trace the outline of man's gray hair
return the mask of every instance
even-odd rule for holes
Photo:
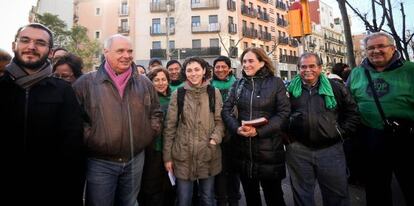
[[[112,45],[112,41],[113,43],[114,39],[121,38],[126,40],[131,43],[130,39],[127,37],[120,34],[116,34],[114,35],[113,35],[107,38],[104,43],[104,48],[107,49],[111,47]]]
[[[386,37],[387,40],[389,45],[394,45],[395,47],[395,41],[393,36],[387,33],[383,32],[376,32],[372,33],[366,36],[363,40],[363,45],[365,49],[367,46],[367,44],[368,40],[380,37]]]
[[[322,61],[318,54],[309,52],[306,52],[302,54],[299,58],[297,65],[299,68],[301,65],[301,63],[302,59],[311,57],[315,57],[317,66],[321,66],[322,65]]]

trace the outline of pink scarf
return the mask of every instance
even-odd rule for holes
[[[124,92],[125,88],[128,81],[131,76],[132,72],[132,68],[130,68],[126,71],[125,72],[118,75],[116,75],[116,74],[111,67],[108,62],[106,62],[104,67],[110,77],[114,83],[122,99]]]

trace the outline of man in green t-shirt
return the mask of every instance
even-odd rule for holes
[[[414,171],[409,162],[413,162],[412,142],[414,135],[414,63],[402,60],[400,53],[396,49],[395,42],[393,37],[383,32],[378,32],[368,35],[364,40],[364,46],[367,56],[360,65],[353,70],[349,78],[348,83],[351,93],[358,105],[361,115],[362,127],[358,134],[360,135],[357,140],[361,145],[362,171],[365,172],[363,176],[366,186],[366,193],[367,205],[392,205],[391,179],[393,171],[397,179],[404,195],[407,205],[414,205],[414,194],[409,188],[412,184]],[[373,90],[370,85],[366,71],[368,71],[372,79],[372,84],[375,89],[380,104],[384,112],[386,118],[398,119],[400,126],[405,126],[402,131],[395,135],[388,133],[384,129],[384,121],[375,102]]]

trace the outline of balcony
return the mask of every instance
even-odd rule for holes
[[[278,37],[278,43],[282,45],[286,45],[289,44],[289,38],[287,37]]]
[[[167,59],[166,56],[166,49],[151,49],[150,52],[150,58],[156,58],[163,59]]]
[[[258,33],[258,38],[263,41],[271,41],[271,37],[272,37],[270,33],[261,31]]]
[[[261,11],[257,12],[257,18],[260,20],[267,22],[269,21],[269,14]]]
[[[258,33],[256,29],[247,27],[243,27],[242,32],[243,37],[244,37],[252,38],[253,39],[258,37]]]
[[[259,1],[267,4],[268,2],[269,4],[269,0],[257,0]]]
[[[231,46],[229,49],[229,57],[234,58],[238,58],[238,48],[234,46]]]
[[[244,15],[249,17],[256,18],[257,12],[254,8],[246,6],[247,5],[241,5],[241,11],[242,15]]]
[[[227,9],[230,11],[236,11],[236,2],[232,0],[227,0]]]
[[[220,32],[220,23],[211,23],[207,25],[192,25],[192,33],[215,33]]]
[[[205,47],[201,48],[179,48],[171,49],[170,52],[170,57],[173,59],[184,59],[191,56],[208,57],[216,57],[220,55],[221,55],[221,48],[219,47]],[[150,58],[152,58],[167,59],[166,50],[167,49],[151,49],[150,52]],[[236,50],[237,52],[237,47]]]
[[[275,7],[281,10],[282,10],[286,11],[287,9],[287,8],[286,4],[281,1],[276,1]]]
[[[167,30],[166,25],[159,25],[161,26],[154,27],[150,26],[150,35],[153,36],[158,36],[167,35]],[[169,30],[170,30],[169,35],[175,34],[175,27],[170,27]]]
[[[287,21],[285,19],[277,18],[277,26],[283,27],[287,27],[288,25]]]
[[[170,11],[174,11],[175,9],[175,1],[173,0],[161,0],[157,2],[150,2],[150,11],[153,12],[166,12],[167,10],[167,5],[169,5],[169,9]]]
[[[237,32],[237,24],[231,23],[229,23],[228,26],[228,33],[232,34],[236,34]]]
[[[297,64],[299,59],[300,58],[296,56],[286,55],[280,55],[279,58],[279,62],[282,63],[293,64]]]
[[[191,9],[195,9],[193,10],[200,9],[218,9],[219,7],[219,0],[199,0],[199,2],[196,2],[193,0],[191,2]]]
[[[336,39],[333,37],[329,36],[329,38],[325,33],[324,37],[325,39],[338,44],[344,44],[344,42],[338,39]]]
[[[298,47],[299,45],[298,41],[296,40],[297,39],[291,38],[289,42],[289,45],[292,47]]]
[[[118,29],[118,33],[121,34],[125,34],[125,35],[129,34],[130,30],[129,26],[119,26]]]

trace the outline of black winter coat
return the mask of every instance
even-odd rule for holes
[[[297,141],[311,148],[318,149],[325,148],[337,143],[345,138],[350,136],[355,131],[360,120],[357,105],[350,94],[348,90],[344,85],[337,81],[330,79],[330,82],[334,93],[337,106],[335,109],[327,109],[325,105],[324,96],[319,95],[318,91],[319,87],[319,83],[315,86],[311,88],[302,85],[302,95],[295,99],[291,94],[291,114],[289,122],[289,136],[293,141]]]
[[[261,68],[254,77],[249,77],[244,74],[242,79],[234,83],[229,93],[229,96],[223,106],[222,115],[223,120],[227,128],[233,135],[231,139],[232,149],[232,156],[235,169],[246,177],[264,179],[274,178],[281,179],[285,178],[285,152],[283,146],[281,134],[281,125],[286,121],[290,111],[290,106],[285,87],[281,79],[270,74],[266,68]],[[252,120],[263,116],[269,120],[268,124],[257,128],[258,136],[251,138],[244,137],[238,135],[237,130],[241,125],[241,120]],[[238,117],[235,117],[232,112],[234,105],[237,105]],[[235,87],[242,87],[241,91]]]
[[[28,205],[81,205],[84,176],[85,161],[82,146],[83,131],[80,108],[71,85],[62,80],[52,77],[48,77],[40,81],[30,89],[24,90],[14,83],[7,72],[0,80],[0,126],[2,146],[1,152],[6,153],[2,157],[6,175],[2,175],[8,180],[1,181],[6,190],[6,194],[16,195],[20,197],[15,204]],[[11,199],[12,195],[7,197]]]

